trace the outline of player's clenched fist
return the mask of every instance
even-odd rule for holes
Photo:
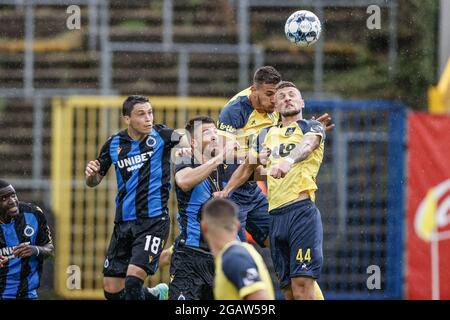
[[[97,160],[93,161],[91,161],[87,164],[85,172],[86,177],[91,177],[95,176],[99,173],[100,169],[100,162]]]
[[[277,179],[284,178],[291,168],[291,163],[287,161],[282,161],[277,165],[273,166],[270,172],[270,174],[273,178]]]
[[[259,154],[259,161],[263,166],[267,165],[268,160],[271,154],[271,152],[270,148],[264,146],[264,147]]]
[[[228,192],[224,191],[216,191],[218,192],[214,192],[213,195],[214,198],[228,198],[229,195]]]
[[[98,160],[94,160],[89,162],[86,167],[85,173],[86,177],[86,182],[87,186],[92,187],[94,187],[100,183],[103,177],[99,174],[100,172],[100,163]]]

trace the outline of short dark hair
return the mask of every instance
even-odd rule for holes
[[[253,78],[253,82],[255,85],[270,84],[278,84],[281,80],[281,75],[274,67],[270,66],[265,66],[258,68],[255,73]]]
[[[9,186],[10,185],[11,185],[10,183],[4,180],[0,180],[0,189],[2,189]]]
[[[218,226],[231,231],[232,225],[235,220],[238,219],[238,213],[239,211],[235,203],[227,199],[215,198],[206,203],[203,207],[202,212],[202,218],[211,218],[215,220],[219,221]]]
[[[201,122],[201,124],[211,124],[209,123],[215,124],[215,123],[214,119],[208,116],[197,116],[195,117],[190,119],[187,123],[185,127],[186,131],[188,131],[191,136],[192,137],[194,133],[195,126],[197,122]]]
[[[149,99],[144,96],[138,95],[132,95],[128,97],[127,98],[123,103],[122,114],[124,116],[130,116],[132,111],[135,104],[144,103],[150,102],[149,101]]]
[[[276,90],[279,90],[284,88],[291,87],[296,89],[299,90],[294,83],[287,81],[282,81],[276,86]]]

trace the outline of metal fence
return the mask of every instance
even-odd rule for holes
[[[319,101],[306,103],[306,114],[319,115],[323,112],[330,112],[337,126],[327,138],[324,160],[318,178],[317,204],[321,211],[324,227],[324,268],[319,282],[327,299],[398,299],[402,298],[403,270],[404,187],[405,127],[405,109],[402,104],[385,101]],[[372,272],[371,265],[380,268],[381,282],[380,289],[369,290],[367,281]]]
[[[305,119],[328,111],[333,117],[337,127],[327,138],[324,161],[318,179],[317,203],[322,215],[324,227],[324,269],[319,283],[327,299],[381,299],[402,297],[403,213],[404,149],[405,110],[403,105],[384,101],[307,101]],[[54,101],[53,111],[52,182],[52,206],[55,213],[57,237],[58,241],[55,279],[58,294],[71,298],[102,298],[102,267],[106,248],[112,229],[116,184],[113,174],[95,189],[87,189],[84,184],[84,167],[87,161],[94,158],[107,137],[121,127],[120,108],[123,97],[73,97]],[[171,127],[183,127],[187,119],[196,114],[208,114],[216,118],[220,109],[226,101],[220,98],[166,98],[152,98],[155,109],[155,121],[164,123]],[[67,269],[70,265],[78,265],[82,272],[82,290],[69,290],[66,285]],[[381,289],[369,290],[367,286],[367,268],[372,265],[379,266],[381,273]],[[169,205],[172,221],[171,241],[176,235],[176,199],[172,193]],[[163,269],[152,280],[168,282],[167,269]]]

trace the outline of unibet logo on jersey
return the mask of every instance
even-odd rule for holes
[[[10,259],[14,258],[13,251],[14,250],[16,246],[12,247],[8,247],[0,248],[0,255],[8,259]]]
[[[127,158],[122,159],[117,162],[118,167],[122,169],[126,167],[128,172],[140,169],[144,164],[144,163],[150,159],[153,153],[153,151],[149,151],[144,153],[143,153]]]

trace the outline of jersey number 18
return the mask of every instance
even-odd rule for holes
[[[149,251],[150,250],[153,254],[157,254],[158,252],[159,245],[161,244],[161,240],[159,237],[155,237],[150,235],[147,235],[144,249],[145,251]],[[153,242],[152,240],[153,238]]]

